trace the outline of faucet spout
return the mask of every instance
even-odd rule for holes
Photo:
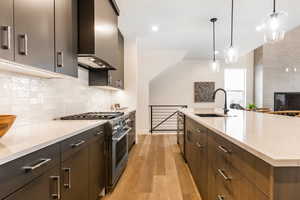
[[[225,100],[224,105],[224,114],[226,115],[229,111],[229,109],[227,107],[227,94],[226,90],[222,89],[223,88],[218,88],[218,89],[214,91],[213,95],[213,99],[215,100],[217,92],[222,91],[224,94],[224,102]]]

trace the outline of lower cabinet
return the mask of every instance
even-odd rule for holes
[[[89,146],[89,196],[89,200],[97,200],[105,188],[106,174],[106,170],[105,165],[106,167],[105,156],[105,139],[104,134],[98,135],[96,134],[94,139],[91,142]]]
[[[131,130],[128,135],[128,149],[130,150],[136,142],[136,114],[137,113],[134,112],[130,113],[129,118],[130,122],[129,123],[129,128],[131,128]]]
[[[53,168],[39,177],[35,179],[27,185],[4,200],[45,200],[60,199],[60,182],[59,165],[58,165]]]
[[[0,166],[0,200],[53,200],[57,199],[68,200],[98,200],[101,192],[104,191],[106,184],[106,176],[105,135],[103,126],[98,126],[61,142],[52,145]]]
[[[271,195],[272,181],[273,174],[271,166],[230,142],[191,119],[186,116],[185,141],[185,147],[186,159],[195,183],[203,200],[266,200],[270,199],[275,200],[283,200],[279,198],[272,198]]]
[[[88,199],[89,179],[89,162],[89,157],[88,146],[84,147],[75,153],[70,157],[62,163],[61,174],[61,191],[62,199],[67,200],[79,200]]]
[[[200,193],[203,200],[207,199],[207,180],[208,176],[207,167],[207,142],[205,128],[201,127],[196,127],[193,125],[193,121],[187,119],[186,124],[187,122],[186,137],[186,143],[185,147],[186,155],[187,162],[189,166],[196,185]]]

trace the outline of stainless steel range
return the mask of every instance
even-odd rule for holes
[[[126,167],[128,159],[128,134],[131,130],[128,125],[129,121],[129,117],[122,112],[90,112],[81,114],[68,116],[59,118],[62,120],[108,120],[106,131],[106,152],[108,152],[107,161],[108,171],[107,184],[107,188],[109,192],[114,188],[116,184],[123,172]]]

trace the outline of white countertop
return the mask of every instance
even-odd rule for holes
[[[14,127],[9,130],[3,137],[0,137],[0,165],[1,165],[41,149],[81,133],[85,131],[106,123],[108,120],[52,120],[41,123],[19,127]],[[135,109],[127,109],[123,110],[119,111],[124,113],[125,116],[135,111]]]
[[[62,121],[58,120],[54,120],[50,121],[33,125],[29,125],[10,129],[4,136],[0,138],[0,165],[4,164],[8,162],[26,155],[68,138],[81,133],[85,131],[103,124],[108,121],[102,120],[82,120],[78,121],[76,120],[72,121],[70,120]]]
[[[231,110],[229,113],[229,117],[215,117],[207,118],[195,116],[198,113],[218,113],[222,114],[222,110],[218,109],[180,109],[181,112],[213,131],[235,144],[275,167],[285,167],[300,166],[300,118],[267,114],[245,111]]]

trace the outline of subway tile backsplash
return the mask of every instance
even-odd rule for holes
[[[85,112],[106,110],[110,109],[112,102],[113,91],[99,89],[88,87],[87,78],[87,72],[81,69],[79,75],[79,79],[70,78],[62,79],[45,79],[8,72],[0,72],[0,114],[12,114],[17,115],[17,120],[14,126],[23,126],[32,123],[36,123],[53,119],[62,116]]]

